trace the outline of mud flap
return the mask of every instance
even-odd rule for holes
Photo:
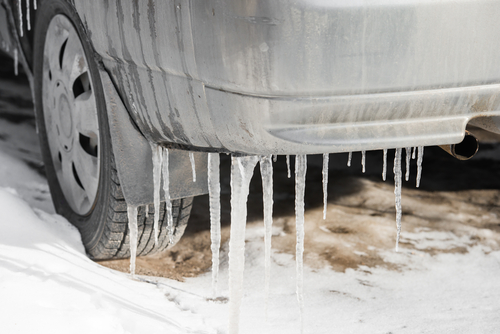
[[[128,205],[145,205],[153,203],[153,173],[152,154],[150,145],[146,138],[137,130],[132,121],[108,74],[105,70],[100,69],[100,75],[104,91],[115,162],[123,193]],[[207,153],[199,152],[194,152],[196,171],[196,182],[193,182],[191,164],[188,151],[169,149],[170,197],[176,199],[204,194],[208,193],[207,166]],[[160,197],[164,200],[163,191]]]

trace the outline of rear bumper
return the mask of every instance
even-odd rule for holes
[[[500,85],[500,0],[406,0],[345,1],[339,0],[210,1],[172,2],[156,1],[154,8],[143,2],[108,2],[97,5],[82,1],[74,1],[88,26],[96,49],[119,86],[121,95],[133,118],[145,136],[152,141],[176,143],[197,148],[260,154],[268,153],[283,154],[316,153],[455,143],[461,141],[467,121],[473,117],[497,115]]]

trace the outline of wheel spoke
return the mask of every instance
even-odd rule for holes
[[[83,134],[87,136],[93,135],[97,135],[99,133],[98,122],[96,115],[96,104],[94,96],[92,91],[87,91],[76,98],[74,102],[73,117],[73,121],[76,123],[75,126],[78,132]]]
[[[64,75],[65,73],[65,79],[68,80],[69,88],[72,88],[74,81],[82,74],[88,71],[88,67],[85,58],[84,52],[76,32],[73,29],[69,34],[67,43],[62,60]]]
[[[48,34],[45,43],[45,49],[44,54],[45,58],[50,66],[50,70],[52,71],[53,75],[57,75],[61,73],[61,68],[59,62],[59,55],[61,48],[67,39],[70,33],[64,26],[61,22],[56,22],[56,26],[53,28],[54,33]]]
[[[86,195],[90,198],[94,198],[97,192],[98,183],[99,171],[98,159],[84,151],[78,143],[73,149],[73,159],[74,165],[80,181],[83,186],[85,190]]]
[[[78,211],[83,209],[83,206],[86,201],[88,202],[87,194],[85,192],[78,184],[74,176],[72,168],[72,162],[68,156],[64,156],[62,163],[62,168],[60,172],[60,178],[64,182],[60,182],[61,187],[66,198],[68,202],[72,203]]]

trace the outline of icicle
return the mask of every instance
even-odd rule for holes
[[[276,154],[272,156],[273,162],[276,163],[277,161],[277,155]]]
[[[388,150],[387,149],[383,149],[383,168],[382,177],[383,181],[386,181],[387,167],[387,154]]]
[[[239,327],[239,315],[243,294],[243,279],[245,256],[245,233],[247,214],[247,201],[249,190],[249,184],[255,167],[258,161],[256,156],[233,157],[231,167],[231,226],[229,246],[229,326],[228,330],[229,334],[234,334],[238,333]]]
[[[326,220],[327,206],[328,186],[328,171],[329,159],[329,155],[330,154],[327,153],[323,154],[323,168],[322,172],[323,180],[323,202],[324,206],[323,211],[323,219]]]
[[[37,0],[34,0],[34,10],[37,10]]]
[[[296,280],[296,293],[300,311],[301,333],[303,333],[303,315],[304,311],[303,288],[303,264],[304,242],[305,231],[304,230],[304,204],[305,184],[307,165],[307,155],[296,155],[295,174],[295,186],[296,196],[295,200],[296,222]]]
[[[165,201],[167,220],[168,232],[169,242],[171,246],[173,243],[173,234],[174,230],[172,213],[172,205],[170,197],[169,186],[169,152],[167,148],[163,148],[163,161],[162,166],[163,186]]]
[[[264,217],[265,237],[264,235],[265,247],[265,295],[266,315],[267,317],[268,297],[269,297],[270,283],[271,250],[272,228],[273,220],[272,216],[273,212],[273,167],[271,161],[271,156],[263,156],[260,160],[260,168],[262,179],[263,195]]]
[[[398,252],[398,246],[400,237],[401,227],[402,210],[401,201],[401,187],[402,179],[401,162],[402,148],[397,148],[395,153],[394,164],[394,178],[395,188],[394,192],[395,196],[396,220],[397,229],[396,252]]]
[[[14,72],[17,77],[18,74],[18,52],[17,48],[15,49],[14,50]]]
[[[27,23],[27,30],[29,31],[31,30],[30,13],[30,1],[32,0],[26,0],[27,18],[26,17]]]
[[[410,173],[410,166],[412,149],[411,147],[407,147],[405,148],[406,158],[406,169],[405,180],[408,181],[409,181]]]
[[[351,166],[352,156],[352,152],[349,152],[347,166],[349,167]]]
[[[286,155],[287,172],[287,177],[290,178],[291,178],[290,163],[290,155]]]
[[[417,169],[417,176],[416,187],[419,187],[421,179],[422,169],[422,165],[424,152],[424,148],[423,146],[419,146],[418,149]]]
[[[190,160],[192,169],[192,176],[193,182],[196,182],[196,170],[195,166],[194,153],[192,152],[190,152],[189,155]]]
[[[210,204],[210,221],[212,264],[212,291],[214,299],[217,295],[217,287],[219,267],[219,254],[221,239],[220,207],[220,158],[218,153],[208,153],[208,180]]]
[[[145,217],[148,218],[149,216],[149,205],[146,205],[145,208]]]
[[[158,243],[158,226],[160,206],[160,194],[161,176],[161,172],[163,160],[163,152],[160,146],[150,143],[152,151],[153,174],[154,198],[154,218],[153,222],[154,228],[154,235],[155,245],[159,244]]]
[[[362,173],[365,173],[365,169],[366,155],[366,151],[362,151]]]
[[[414,159],[412,160],[416,159],[416,153],[417,147],[413,147],[412,159]]]
[[[24,34],[23,29],[23,22],[22,5],[21,0],[18,0],[18,12],[19,28],[19,32],[21,37],[23,37]]]
[[[135,276],[135,270],[137,250],[138,238],[137,214],[137,206],[127,206],[128,223],[129,233],[130,260],[130,272],[132,276]]]

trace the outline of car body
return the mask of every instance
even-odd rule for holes
[[[199,177],[197,182],[185,182],[191,175],[186,151],[197,152],[196,168],[199,175],[206,173],[206,152],[261,155],[266,154],[317,154],[416,146],[453,144],[462,141],[468,123],[499,133],[500,122],[500,0],[244,0],[98,1],[70,0],[70,4],[83,24],[86,37],[92,46],[103,86],[117,167],[127,204],[144,205],[152,202],[153,181],[150,142],[177,149],[171,196],[177,198],[207,193],[206,177]],[[26,21],[28,1],[2,0],[0,8],[0,46],[12,56],[16,56],[32,80],[32,35],[22,23]],[[30,21],[36,21],[36,11],[30,6]]]

